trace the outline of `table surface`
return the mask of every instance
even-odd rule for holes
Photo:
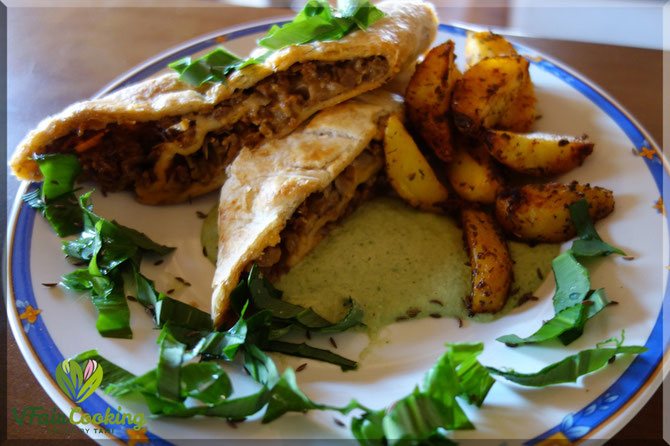
[[[10,152],[25,134],[47,115],[58,112],[70,103],[87,98],[125,71],[158,53],[197,36],[237,24],[292,13],[282,9],[258,9],[224,6],[194,1],[187,8],[173,7],[12,8],[8,9],[8,31],[7,76],[8,88],[7,147]],[[512,38],[520,43],[533,47],[571,67],[599,85],[630,112],[658,143],[662,142],[662,51],[565,41],[525,38]],[[29,371],[3,318],[3,327],[7,333],[7,437],[22,442],[29,439],[68,441],[87,438],[81,433],[54,434],[39,426],[18,426],[12,419],[12,409],[31,406],[56,407]],[[641,411],[609,444],[615,444],[637,439],[662,441],[662,399],[660,388]],[[8,209],[12,206],[18,185],[14,178],[8,175],[7,185]],[[441,21],[448,22],[456,11],[442,6],[438,11]]]

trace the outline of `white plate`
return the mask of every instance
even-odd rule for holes
[[[610,297],[619,302],[590,321],[585,334],[567,348],[553,344],[509,349],[494,339],[506,333],[529,334],[552,315],[553,277],[547,278],[537,294],[542,300],[524,305],[502,319],[487,325],[466,322],[462,329],[451,319],[424,319],[391,325],[382,334],[382,339],[360,361],[359,371],[343,373],[335,366],[312,361],[298,376],[301,388],[315,401],[344,406],[353,396],[369,407],[382,408],[410,392],[425,372],[444,351],[445,342],[484,341],[485,349],[480,362],[495,367],[513,366],[518,371],[532,372],[626,330],[626,343],[646,345],[650,351],[637,357],[620,357],[610,366],[575,383],[540,389],[523,388],[500,380],[492,389],[482,409],[464,408],[477,429],[452,433],[454,438],[504,439],[537,442],[546,438],[610,438],[641,408],[662,381],[661,363],[669,340],[662,330],[662,303],[664,299],[667,257],[664,216],[654,207],[661,194],[663,179],[667,177],[658,147],[626,112],[588,81],[530,49],[521,46],[520,51],[531,60],[531,76],[535,84],[539,115],[536,130],[575,135],[587,133],[596,144],[594,154],[579,168],[563,179],[592,183],[614,190],[617,211],[598,225],[601,236],[636,258],[631,262],[615,256],[595,263],[590,269],[594,288],[605,287]],[[157,361],[156,331],[140,305],[131,304],[132,340],[101,338],[94,327],[97,312],[87,299],[70,295],[57,288],[45,288],[41,283],[58,281],[61,275],[73,270],[60,253],[60,240],[43,219],[17,199],[10,221],[7,264],[9,321],[22,353],[42,386],[67,416],[74,405],[58,388],[53,378],[57,364],[66,358],[95,347],[104,356],[137,375],[151,369]],[[156,280],[158,290],[174,289],[176,275],[185,278],[194,285],[175,294],[187,302],[196,301],[203,309],[209,308],[210,283],[214,268],[201,254],[198,211],[206,212],[218,199],[214,193],[187,204],[163,207],[140,206],[127,193],[93,194],[94,212],[147,233],[155,240],[178,248],[160,267],[145,261],[143,273]],[[266,426],[253,419],[232,428],[220,419],[150,419],[146,435],[153,441],[218,438],[326,439],[350,437],[349,429],[338,427],[329,412],[312,412],[307,415],[290,414]],[[268,23],[215,33],[159,56],[105,88],[101,94],[146,77],[164,68],[167,62],[214,47],[217,37],[225,36],[228,49],[246,55]],[[122,403],[98,391],[79,405],[88,413],[115,411]],[[339,354],[355,358],[368,342],[364,334],[338,334]],[[465,29],[441,24],[436,44],[450,38],[456,42],[457,52],[462,52]],[[94,438],[129,439],[128,427],[109,426],[111,433],[88,432]],[[124,399],[122,411],[149,414],[144,403]],[[245,376],[232,372],[240,393],[253,386]],[[41,310],[33,323],[20,318],[28,306]],[[306,361],[293,358],[278,358],[278,364],[296,366]],[[327,337],[315,339],[315,345],[328,348]],[[653,155],[650,159],[639,155],[645,147]],[[24,183],[20,193],[32,186]]]

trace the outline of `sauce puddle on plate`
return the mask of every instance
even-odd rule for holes
[[[283,300],[306,307],[311,307],[327,320],[338,320],[347,312],[346,302],[350,296],[361,305],[365,313],[364,322],[372,335],[382,327],[397,320],[425,317],[452,317],[469,318],[463,300],[471,291],[469,258],[463,246],[462,233],[454,218],[417,211],[395,198],[384,197],[367,202],[334,229],[329,236],[274,285],[283,292]],[[509,242],[510,253],[514,262],[512,292],[504,309],[495,315],[483,314],[468,319],[478,322],[488,322],[498,318],[516,307],[521,297],[536,290],[551,271],[551,261],[559,253],[560,245],[540,244],[533,247],[519,243]]]

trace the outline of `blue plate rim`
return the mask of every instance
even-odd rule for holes
[[[566,415],[562,423],[527,441],[526,444],[535,444],[559,434],[572,441],[586,439],[608,424],[633,402],[641,407],[661,383],[656,378],[660,370],[663,377],[668,372],[662,368],[664,362],[668,361],[670,351],[667,333],[662,330],[665,309],[670,299],[670,287],[666,287],[661,310],[645,346],[651,347],[648,352],[635,358],[625,371],[608,389],[579,411]],[[51,351],[38,354],[32,341],[30,333],[25,333],[19,317],[14,271],[30,276],[30,265],[22,270],[13,266],[29,259],[30,245],[35,214],[20,198],[32,185],[25,181],[19,189],[10,217],[9,230],[7,235],[6,254],[3,259],[3,271],[7,279],[7,310],[10,326],[17,341],[21,352],[33,371],[50,381],[51,388],[45,390],[61,409],[65,406],[69,409],[76,406],[59,389],[43,360],[61,362],[64,358],[53,342],[39,317],[32,335],[37,337],[36,332],[45,335],[52,346]],[[531,63],[559,78],[573,81],[567,83],[575,88],[610,117],[626,134],[639,152],[644,146],[655,150],[661,163],[644,160],[659,189],[660,197],[664,197],[663,186],[668,178],[668,162],[658,145],[648,133],[630,113],[608,94],[582,74],[526,45],[514,45],[524,52],[536,54]],[[94,97],[98,97],[165,68],[161,63],[168,59],[174,60],[217,44],[222,37],[231,40],[262,31],[270,26],[288,20],[282,16],[265,20],[250,22],[201,36],[161,53],[118,77],[100,90]],[[115,410],[94,393],[90,398],[79,404],[87,413],[102,412],[108,407]],[[610,404],[595,424],[587,425],[587,417],[598,411],[591,410],[594,404]],[[453,34],[464,35],[469,27],[440,24],[439,30]],[[21,231],[28,233],[28,250],[15,246],[18,234],[23,235]],[[612,400],[615,391],[623,386],[629,389],[627,398]],[[639,373],[644,372],[645,380],[633,380],[638,386],[629,387],[630,377]],[[147,436],[154,443],[171,444],[147,430]],[[114,436],[107,434],[109,438],[121,443],[129,440],[127,435]],[[31,303],[36,303],[30,282],[20,284],[30,288],[28,297],[32,296]],[[575,425],[575,420],[580,420],[585,424]],[[627,417],[626,423],[634,415],[635,411]],[[623,421],[614,432],[623,427]],[[665,215],[664,222],[668,225],[668,219]],[[649,394],[641,401],[642,394]]]

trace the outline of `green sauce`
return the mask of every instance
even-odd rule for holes
[[[346,311],[345,303],[348,297],[355,299],[365,310],[364,321],[371,333],[376,333],[382,327],[397,320],[425,317],[468,317],[463,300],[471,291],[469,258],[463,246],[462,232],[451,217],[417,211],[397,199],[384,197],[366,203],[348,218],[286,275],[274,285],[284,292],[284,299],[293,303],[312,308],[326,319],[336,320],[342,317]],[[485,314],[470,318],[478,322],[487,322],[498,318],[515,307],[521,296],[537,289],[551,269],[551,261],[559,252],[559,245],[539,245],[532,247],[518,243],[509,243],[511,255],[514,262],[513,292],[503,310],[495,315]]]

